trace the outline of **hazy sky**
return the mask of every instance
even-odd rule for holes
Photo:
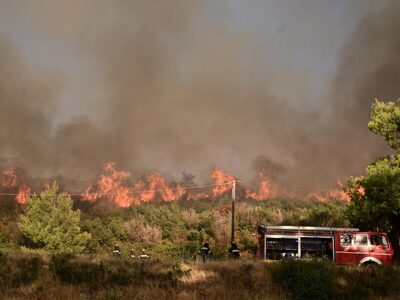
[[[377,156],[389,153],[383,142],[366,129],[370,106],[375,97],[393,100],[400,96],[397,72],[399,68],[398,21],[399,6],[393,1],[358,0],[160,1],[0,1],[0,154],[4,162],[10,157],[36,176],[64,176],[84,179],[97,175],[104,161],[113,160],[139,177],[151,169],[176,178],[184,171],[192,172],[202,178],[216,165],[246,180],[251,180],[263,167],[283,170],[278,174],[269,174],[285,184],[321,186],[362,173],[366,165]]]

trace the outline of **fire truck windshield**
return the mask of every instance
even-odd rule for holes
[[[388,243],[385,236],[381,235],[371,235],[371,245],[381,246],[385,248],[389,247],[388,246]]]

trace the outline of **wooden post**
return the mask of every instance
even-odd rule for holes
[[[235,238],[235,190],[236,188],[235,179],[232,183],[232,212],[231,229],[231,242],[234,242]]]

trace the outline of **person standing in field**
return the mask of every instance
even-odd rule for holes
[[[119,256],[123,253],[122,252],[118,243],[116,243],[114,247],[113,254],[113,255],[118,256]]]
[[[200,249],[199,254],[202,258],[203,263],[207,262],[211,253],[211,250],[209,246],[209,243],[206,241]]]
[[[240,252],[236,243],[233,241],[231,244],[231,246],[228,251],[230,255],[231,258],[238,259],[240,258]]]

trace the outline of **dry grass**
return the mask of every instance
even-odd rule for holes
[[[281,288],[273,283],[270,271],[266,265],[261,262],[241,261],[232,260],[230,261],[220,261],[210,262],[206,264],[193,264],[188,266],[191,268],[181,279],[178,286],[182,299],[288,299],[287,293]]]
[[[152,261],[140,263],[107,257],[85,257],[81,256],[77,258],[58,261],[58,265],[65,262],[65,266],[57,271],[57,265],[41,259],[37,278],[27,283],[12,286],[3,284],[0,299],[61,299],[65,300],[76,299],[176,299],[285,299],[276,287],[272,284],[270,279],[271,275],[265,265],[259,262],[226,261],[212,262],[205,264],[197,264],[193,262],[182,262]],[[99,265],[103,268],[94,269],[106,273],[94,277],[102,280],[94,283],[91,279],[76,282],[74,278],[75,269],[77,278],[82,275],[82,268],[88,267],[88,264]],[[115,277],[121,271],[123,278],[130,276],[130,281],[122,281]]]
[[[69,259],[64,269],[56,271],[54,262],[47,259],[40,259],[37,275],[28,281],[14,281],[24,269],[30,270],[34,268],[29,265],[22,267],[20,262],[28,264],[32,261],[25,256],[18,255],[6,259],[2,258],[3,267],[8,264],[7,268],[15,270],[0,279],[0,299],[61,299],[65,300],[74,299],[138,299],[145,300],[178,299],[182,300],[195,299],[216,299],[220,300],[229,299],[304,299],[296,296],[296,291],[288,287],[284,281],[277,281],[277,273],[282,270],[283,263],[266,263],[259,261],[242,260],[222,261],[211,261],[205,264],[190,262],[162,261],[135,262],[106,256],[80,257]],[[322,266],[317,263],[311,265],[312,270],[328,269],[332,276],[332,299],[398,299],[400,272],[399,268],[386,268],[366,269],[354,267]],[[90,269],[104,273],[93,277],[101,279],[94,282],[90,279],[74,280],[72,276],[82,276],[81,268],[92,265],[103,267]],[[308,284],[307,279],[301,276],[301,280]],[[13,276],[9,281],[3,279],[8,276]]]

